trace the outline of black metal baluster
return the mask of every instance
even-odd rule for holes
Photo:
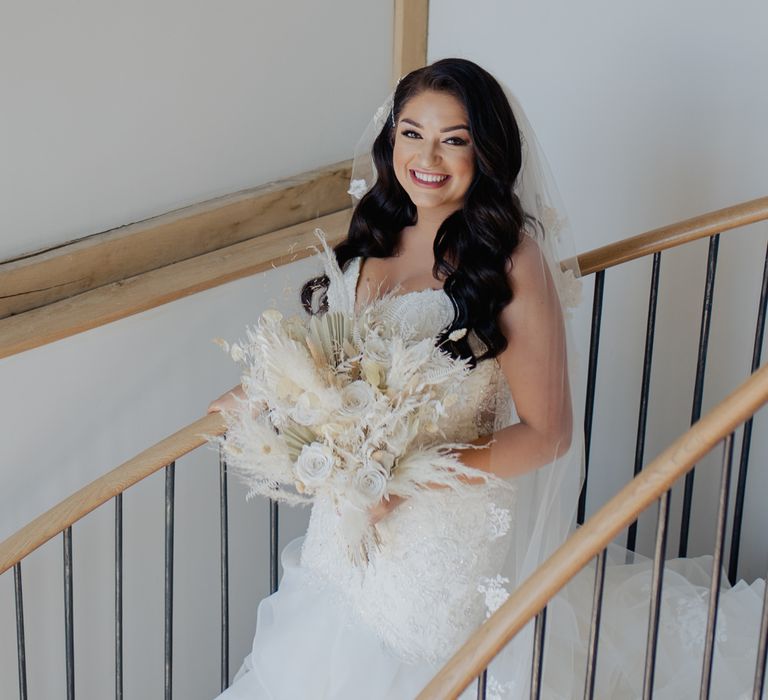
[[[73,606],[73,571],[72,548],[72,531],[71,526],[63,530],[64,594],[65,635],[66,692],[68,700],[75,700],[74,656]]]
[[[219,454],[220,518],[220,574],[221,596],[221,689],[222,693],[229,685],[229,616],[228,551],[228,507],[227,478],[227,465],[221,448]]]
[[[751,440],[754,418],[750,417],[744,424],[733,518],[729,559],[729,579],[732,585],[736,583],[744,504],[746,489],[748,464],[751,444]],[[751,372],[755,371],[760,363],[764,336],[766,313],[766,307],[768,303],[768,248],[767,246],[762,281],[752,358]]]
[[[637,476],[642,469],[646,434],[649,394],[654,341],[660,270],[661,252],[656,252],[653,256],[652,272],[649,298],[645,345],[641,386],[641,393],[636,442],[633,475]],[[637,521],[633,521],[629,528],[627,540],[627,550],[635,551],[637,532]]]
[[[710,238],[707,265],[707,270],[701,320],[700,334],[697,358],[697,364],[691,420],[691,425],[699,420],[701,412],[709,335],[711,322],[711,316],[720,234],[716,234]],[[687,552],[695,472],[693,467],[686,475],[684,486],[684,493],[679,546],[678,553],[679,557],[687,557]]]
[[[729,495],[733,456],[733,442],[734,434],[732,433],[725,439],[718,509],[716,525],[716,535],[713,559],[713,566],[709,597],[708,614],[703,663],[700,690],[700,700],[708,700],[710,692],[715,636],[721,584],[721,574]]]
[[[173,635],[173,585],[174,563],[174,503],[175,481],[175,462],[171,462],[165,469],[165,561],[164,592],[164,700],[172,700],[172,657]]]
[[[270,498],[270,511],[269,515],[270,519],[270,593],[276,593],[278,586],[278,546],[279,524],[279,518],[278,503]]]
[[[601,618],[606,564],[606,551],[604,548],[597,558],[590,629],[585,685],[584,698],[590,700],[594,697],[599,634]]]
[[[760,629],[758,641],[757,656],[755,675],[753,687],[753,700],[762,700],[765,685],[766,671],[766,664],[768,653],[768,575],[767,573],[765,587]]]
[[[14,566],[14,582],[16,627],[19,694],[20,700],[27,700],[27,692],[26,657],[24,622],[22,581],[21,563],[17,562]]]
[[[477,682],[477,700],[486,700],[487,678],[487,666],[478,677]]]
[[[595,274],[594,290],[587,384],[584,421],[585,443],[584,478],[578,504],[577,523],[582,524],[585,518],[586,502],[593,417],[596,385],[597,363],[598,359],[603,299],[605,270],[601,270]]]
[[[542,685],[543,665],[545,634],[547,609],[545,606],[535,619],[534,636],[534,650],[532,663],[531,690],[530,696],[531,700],[539,700],[541,696]]]
[[[118,494],[115,498],[115,565],[114,598],[115,612],[115,698],[119,700],[123,699],[123,521],[122,494]]]
[[[657,518],[657,527],[654,560],[652,572],[651,595],[643,688],[643,700],[648,700],[652,699],[659,623],[664,569],[666,554],[667,530],[668,529],[670,492],[668,491],[659,499],[659,510]]]

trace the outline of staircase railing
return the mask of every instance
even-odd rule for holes
[[[224,422],[219,414],[211,414],[190,424],[85,486],[22,528],[0,544],[0,576],[13,567],[19,692],[20,700],[27,699],[26,646],[21,562],[24,558],[54,537],[61,534],[63,543],[63,559],[66,694],[68,700],[75,699],[72,525],[92,511],[112,499],[115,506],[114,536],[115,682],[115,698],[123,698],[123,535],[122,496],[124,491],[161,469],[165,469],[164,644],[164,697],[172,698],[172,678],[174,499],[175,467],[176,460],[206,443],[208,437],[224,434]],[[228,587],[227,582],[228,573],[226,465],[220,460],[221,544],[222,599],[221,604],[221,645],[222,691],[229,683]],[[277,552],[275,546],[271,566],[276,573]]]
[[[672,224],[586,252],[578,257],[581,275],[595,275],[585,409],[585,476],[578,504],[577,523],[584,524],[589,480],[590,457],[606,269],[649,255],[653,255],[634,460],[634,479],[580,529],[561,549],[512,594],[506,604],[476,633],[420,695],[420,699],[455,697],[477,676],[479,698],[485,698],[487,664],[513,636],[535,617],[533,667],[531,671],[531,697],[540,697],[546,603],[593,557],[597,557],[595,595],[584,697],[593,697],[606,545],[628,525],[627,548],[632,551],[636,545],[638,514],[656,498],[661,497],[657,528],[651,622],[649,626],[643,697],[652,697],[659,609],[669,516],[669,491],[677,477],[673,477],[642,505],[632,499],[640,485],[654,482],[646,473],[653,465],[660,474],[666,473],[661,460],[666,458],[685,475],[679,549],[679,557],[687,554],[696,462],[718,441],[726,438],[726,459],[721,487],[714,571],[721,571],[728,506],[733,440],[732,431],[744,421],[730,540],[728,576],[732,583],[736,581],[743,519],[754,412],[767,398],[763,393],[758,405],[687,464],[674,449],[686,440],[700,440],[701,413],[720,234],[768,219],[768,197],[763,197]],[[705,286],[703,296],[691,422],[694,427],[650,464],[643,468],[662,251],[709,236]],[[718,418],[730,400],[749,389],[761,391],[766,385],[765,368],[759,372],[768,302],[768,250],[767,246],[759,298],[751,366],[754,377],[708,416],[709,423]],[[753,696],[760,700],[765,679],[766,638],[768,634],[768,598],[764,604]],[[702,697],[707,697],[710,682],[715,619],[710,610],[702,682]],[[712,576],[714,589],[710,600],[716,615],[720,576]],[[579,566],[574,563],[585,550],[585,543],[594,545],[594,550]],[[636,512],[623,512],[629,502],[636,504]],[[492,639],[493,653],[487,653]]]
[[[594,274],[594,289],[585,409],[585,477],[578,504],[577,523],[584,523],[589,475],[591,445],[606,269],[649,255],[653,256],[651,273],[641,387],[634,459],[634,476],[642,470],[644,454],[655,334],[662,251],[709,236],[705,283],[703,295],[695,380],[690,423],[695,423],[701,416],[720,235],[756,222],[768,220],[768,197],[763,197],[682,221],[590,251],[579,256],[579,265],[583,275]],[[731,582],[735,581],[738,564],[742,520],[751,442],[752,420],[745,424],[739,463],[739,470],[728,569]],[[768,246],[765,257],[756,324],[751,367],[753,373],[760,364],[768,299]],[[687,554],[695,471],[691,469],[685,479],[678,555],[684,558]],[[638,523],[633,522],[628,531],[627,549],[635,550]]]
[[[690,518],[689,490],[692,496],[692,466],[705,450],[698,443],[710,445],[733,431],[740,420],[746,420],[742,446],[731,549],[731,568],[735,575],[751,434],[751,413],[764,401],[768,379],[764,369],[710,415],[652,463],[662,465],[651,471],[649,467],[627,487],[618,512],[614,500],[597,514],[611,523],[599,536],[590,534],[596,526],[580,528],[566,552],[558,551],[556,563],[536,572],[537,581],[549,581],[540,593],[534,584],[525,583],[470,643],[429,687],[424,697],[446,697],[478,675],[500,647],[533,616],[539,614],[548,600],[571,573],[599,553],[620,529],[633,522],[641,509],[669,487],[656,472],[672,480],[688,469],[686,487],[687,513]],[[75,698],[72,568],[72,524],[112,498],[115,506],[115,696],[122,698],[122,492],[151,474],[165,468],[165,642],[164,646],[165,698],[172,697],[174,496],[175,460],[206,442],[205,436],[220,434],[225,430],[219,415],[202,418],[89,484],[0,543],[0,574],[14,569],[14,583],[19,691],[22,700],[27,697],[22,570],[22,559],[53,537],[62,534],[67,699]],[[710,243],[703,307],[692,423],[699,420],[719,233],[768,218],[768,196],[621,241],[580,256],[579,261],[584,274],[595,273],[595,281],[585,417],[586,452],[588,461],[592,429],[605,271],[609,267],[650,254],[654,255],[636,456],[636,475],[641,472],[648,402],[648,393],[661,251],[709,235]],[[221,565],[221,688],[229,684],[228,610],[228,523],[226,489],[226,465],[220,461]],[[768,253],[767,249],[751,370],[759,366],[768,297]],[[270,506],[270,573],[271,591],[277,587],[277,547],[278,515],[276,503]],[[584,519],[587,479],[579,503],[579,521]],[[681,467],[678,443],[684,446],[690,462]],[[660,521],[665,533],[668,504]],[[764,620],[762,646],[764,655],[766,624]]]
[[[542,677],[545,609],[548,603],[575,575],[597,557],[592,618],[589,640],[584,697],[592,698],[594,691],[607,545],[655,501],[659,502],[644,677],[643,698],[650,698],[653,690],[668,524],[670,488],[719,443],[725,442],[712,577],[701,680],[701,697],[709,696],[720,587],[720,582],[733,451],[733,433],[768,401],[768,367],[767,363],[665,450],[582,526],[548,559],[542,564],[472,636],[433,679],[419,696],[417,700],[444,700],[457,697],[488,665],[510,640],[535,618],[538,624],[535,644],[541,651],[534,658],[531,674],[531,698],[540,698]],[[765,680],[768,633],[768,590],[767,586],[759,635],[753,697],[760,700]]]

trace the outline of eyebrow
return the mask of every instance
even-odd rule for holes
[[[440,132],[443,133],[463,129],[469,131],[469,127],[464,124],[459,124],[457,125],[451,126],[441,129]],[[402,118],[401,121],[412,125],[418,128],[422,129],[424,127],[416,121],[406,118]]]

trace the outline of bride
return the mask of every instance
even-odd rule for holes
[[[579,489],[582,448],[581,421],[573,396],[579,396],[580,371],[570,345],[567,308],[578,291],[574,265],[562,264],[569,243],[548,172],[522,110],[491,75],[469,60],[445,59],[407,74],[378,112],[358,147],[350,193],[359,198],[347,236],[324,261],[326,273],[304,284],[302,302],[309,313],[359,309],[384,296],[381,312],[396,329],[425,338],[434,336],[446,352],[469,361],[473,369],[455,391],[457,399],[437,425],[446,442],[471,444],[457,455],[479,475],[462,491],[426,487],[412,498],[383,500],[368,512],[381,542],[364,567],[353,565],[338,534],[339,514],[330,498],[316,497],[306,535],[288,544],[282,554],[284,573],[279,590],[260,604],[253,648],[223,699],[405,699],[414,697],[469,635],[563,540],[572,524]],[[572,697],[583,692],[583,635],[592,595],[588,585],[580,605],[566,594],[551,606],[547,652],[552,673],[545,673],[543,698]],[[530,671],[530,630],[523,632],[489,667],[488,698],[525,697]],[[635,697],[639,691],[630,685],[640,660],[624,658],[611,646],[611,672],[598,677],[599,697]],[[656,682],[657,698],[668,692],[681,698],[679,656],[672,667],[661,660]],[[237,411],[244,393],[240,386],[213,402],[208,410]],[[617,588],[639,574],[627,566],[628,574]]]

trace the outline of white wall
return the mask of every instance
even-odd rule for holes
[[[347,157],[359,133],[390,85],[391,3],[336,0],[320,3],[136,3],[120,6],[81,2],[75,7],[43,2],[4,4],[0,18],[0,259],[24,253]],[[694,214],[766,194],[768,97],[764,89],[768,50],[762,39],[768,11],[755,1],[722,7],[717,3],[634,4],[535,2],[498,3],[431,0],[430,58],[460,54],[479,61],[513,87],[525,106],[560,182],[580,251]],[[237,380],[236,369],[209,339],[235,338],[260,311],[311,274],[309,262],[213,290],[0,362],[0,538],[91,479],[200,415],[209,399]],[[218,689],[217,491],[215,454],[204,451],[180,462],[177,473],[176,695],[187,698],[210,698]],[[608,277],[593,461],[601,474],[589,506],[624,483],[631,470],[648,265],[641,262]],[[162,474],[126,494],[126,696],[158,698],[162,681]],[[665,255],[652,401],[648,452],[650,456],[687,426],[706,245]],[[111,510],[109,505],[74,527],[78,697],[107,698],[112,685]],[[705,405],[710,406],[746,373],[767,227],[754,226],[723,241]],[[30,697],[61,697],[64,677],[60,539],[56,538],[24,563]],[[265,591],[266,512],[262,504],[243,504],[241,488],[232,486],[232,668],[247,651],[255,619],[254,603]],[[760,504],[767,487],[765,420],[758,420],[748,501],[744,575],[765,573],[767,517]],[[0,697],[16,697],[12,577],[0,576]],[[295,513],[284,520],[283,543],[303,528],[303,518]],[[697,499],[712,497],[704,467],[697,478]],[[695,532],[694,549],[704,549],[707,532]]]
[[[64,5],[44,1],[32,4],[4,3],[0,15],[0,260],[350,157],[357,137],[391,85],[392,4],[367,0],[289,3],[269,2],[104,4],[90,1]],[[297,309],[298,286],[316,270],[308,260],[246,280],[238,281],[0,362],[0,539],[97,476],[202,415],[208,402],[239,379],[235,365],[211,341],[215,336],[236,340],[263,309],[275,305]],[[215,452],[203,448],[177,465],[175,694],[184,698],[208,698],[218,693],[218,472]],[[125,690],[128,698],[156,698],[162,694],[162,558],[163,476],[157,474],[125,495]],[[100,699],[112,695],[112,507],[111,503],[74,526],[77,697]],[[57,538],[23,562],[30,697],[61,697],[64,692],[63,597],[61,577],[61,538]],[[232,671],[236,671],[252,640],[257,602],[268,591],[266,505],[245,502],[242,487],[231,485]],[[16,698],[12,574],[0,577],[0,698]],[[284,510],[281,545],[304,530],[306,512]]]
[[[44,0],[35,3],[5,2],[0,9],[0,223],[0,259],[97,232],[349,157],[357,136],[389,86],[391,71],[392,7],[390,2],[332,0],[323,3],[234,0],[224,3],[175,1],[116,3],[83,0],[71,5]]]
[[[579,252],[697,214],[768,194],[768,90],[767,5],[756,0],[727,4],[695,1],[626,3],[517,0],[513,2],[434,0],[430,4],[429,59],[455,55],[475,60],[503,80],[519,97],[547,155],[569,212]],[[593,478],[588,506],[590,510],[621,487],[632,473],[650,269],[650,259],[608,272],[592,455]],[[662,255],[661,290],[646,457],[652,456],[689,425],[707,243],[703,242]],[[768,226],[762,223],[725,236],[721,244],[704,407],[712,406],[748,374],[757,304]],[[762,414],[756,422],[749,485],[741,573],[748,578],[765,575],[768,564],[768,515],[763,506],[768,487],[768,427]],[[714,533],[710,521],[715,504],[718,456],[697,470],[691,554],[709,551]],[[656,514],[644,521],[640,539],[647,552]],[[673,510],[672,523],[678,522],[679,510]],[[591,301],[591,282],[585,290]]]

